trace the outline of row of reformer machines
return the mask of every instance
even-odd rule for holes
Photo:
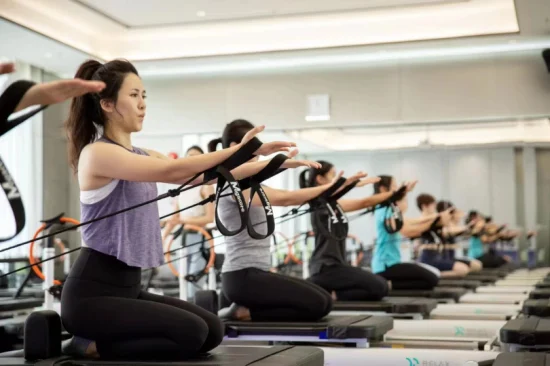
[[[59,318],[59,304],[51,290],[54,281],[47,275],[53,271],[45,268],[44,298],[7,299],[0,300],[0,323],[18,325],[17,331],[24,332],[24,349],[0,354],[0,365],[94,365],[119,364],[260,366],[329,365],[439,365],[498,366],[517,365],[534,366],[550,364],[550,357],[544,353],[550,348],[550,268],[520,269],[506,267],[472,274],[461,280],[441,279],[440,286],[432,290],[392,291],[388,297],[378,302],[335,302],[332,313],[322,321],[310,323],[249,322],[225,321],[226,331],[224,343],[209,355],[196,360],[181,362],[131,362],[95,360],[76,360],[60,355],[61,342],[70,336],[63,331]],[[217,291],[207,290],[196,293],[194,301],[200,306],[219,315],[223,320],[225,309],[218,310]],[[181,270],[180,278],[186,277]]]

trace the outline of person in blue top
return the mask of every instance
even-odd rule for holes
[[[388,230],[386,222],[389,218],[394,226],[396,224],[392,218],[393,212],[386,207],[380,207],[375,210],[375,217],[377,238],[371,265],[373,272],[386,279],[393,289],[433,289],[439,281],[439,271],[433,267],[419,263],[403,263],[401,259],[400,246],[403,241],[402,237],[411,238],[418,237],[431,226],[437,214],[431,215],[417,219],[403,219],[403,225],[400,230],[393,233]],[[380,181],[374,184],[374,194],[397,191],[398,187],[393,177],[388,175],[380,175]],[[406,195],[395,203],[403,214],[408,207]],[[413,189],[417,182],[407,183],[406,194]]]
[[[460,210],[451,202],[447,200],[442,200],[437,203],[436,208],[438,212],[442,212],[451,208],[451,219],[448,225],[442,227],[443,255],[444,258],[449,259],[466,264],[469,267],[470,273],[474,272],[478,272],[482,270],[483,266],[479,260],[470,258],[456,256],[456,251],[459,247],[457,241],[462,237],[468,236],[471,228],[461,222],[465,214]]]
[[[484,244],[490,244],[502,238],[506,238],[510,237],[509,233],[503,230],[504,226],[500,228],[492,222],[488,222],[487,218],[481,215],[478,211],[472,210],[469,213],[466,219],[466,224],[472,227],[468,253],[469,258],[480,260],[484,268],[497,268],[511,262],[511,257],[498,255],[494,249],[489,249],[485,253]]]

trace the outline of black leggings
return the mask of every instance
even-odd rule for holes
[[[485,268],[498,268],[508,263],[503,257],[499,255],[493,250],[489,250],[489,251],[481,256],[482,257],[477,258],[482,264],[484,269]]]
[[[127,359],[183,359],[195,356],[198,353],[208,352],[219,345],[223,338],[223,325],[217,316],[192,304],[175,298],[155,295],[141,290],[141,268],[131,267],[113,257],[84,247],[72,268],[63,288],[61,302],[61,316],[64,327],[70,333],[96,342],[98,352],[102,358]]]
[[[330,294],[320,287],[307,281],[254,268],[248,268],[240,270],[222,273],[222,281],[223,293],[228,301],[249,308],[252,320],[257,321],[317,321],[326,316],[332,309],[332,299]]]
[[[320,272],[310,277],[310,281],[330,292],[335,291],[338,300],[345,301],[378,301],[388,294],[388,285],[386,279],[361,269],[347,265],[333,265],[331,266],[323,266]]]
[[[386,271],[377,274],[391,282],[392,288],[397,290],[416,289],[433,289],[439,283],[439,277],[433,272],[414,263],[400,263],[386,268]]]

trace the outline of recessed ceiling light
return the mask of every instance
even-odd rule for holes
[[[206,12],[204,11],[197,11],[196,15],[199,17],[203,17],[206,16]]]

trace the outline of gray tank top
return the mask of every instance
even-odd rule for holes
[[[159,222],[158,206],[156,202],[86,225],[81,228],[82,239],[85,245],[90,248],[114,257],[130,266],[145,268],[157,267],[164,262],[161,233]],[[86,221],[115,212],[157,197],[157,186],[155,182],[140,182],[119,180],[113,190],[104,198],[97,202],[90,204],[81,203],[81,218],[82,222]],[[144,151],[133,146],[132,154],[149,155]],[[115,143],[109,140],[103,138],[99,140],[109,143]]]
[[[246,228],[236,235],[224,238],[226,249],[225,257],[222,269],[222,273],[240,270],[248,268],[257,268],[265,271],[269,271],[271,266],[270,245],[270,237],[260,240],[254,239],[250,237]],[[230,230],[236,230],[240,224],[240,218],[238,211],[237,204],[230,195],[220,198],[217,208],[221,222]],[[253,224],[260,223],[254,228],[258,233],[265,234],[267,230],[265,222],[265,212],[263,207],[256,207],[252,206],[249,212],[250,219]]]

